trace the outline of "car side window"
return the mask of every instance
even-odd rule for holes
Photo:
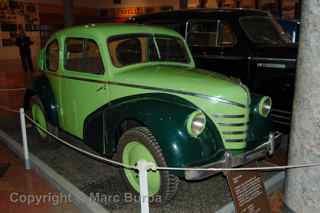
[[[220,34],[221,39],[220,42],[220,46],[225,47],[230,47],[234,46],[237,42],[237,39],[235,34],[230,23],[224,22],[225,23],[221,23]]]
[[[217,47],[218,45],[218,22],[216,21],[194,21],[196,22],[192,22],[188,31],[187,37],[187,41],[190,46],[194,46]]]
[[[65,56],[64,65],[65,69],[73,71],[90,73],[95,74],[100,74],[104,72],[103,62],[102,62],[99,49],[95,41],[90,39],[78,38],[67,38],[65,44]]]
[[[57,40],[53,40],[47,47],[46,52],[46,66],[47,70],[52,71],[57,71],[59,63],[59,46]]]

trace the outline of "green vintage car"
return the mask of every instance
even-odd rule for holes
[[[165,28],[123,24],[104,24],[72,27],[56,33],[50,38],[38,57],[38,65],[42,72],[33,82],[33,86],[26,92],[25,103],[31,110],[33,119],[42,127],[53,132],[59,130],[78,138],[97,152],[106,156],[111,156],[125,164],[136,165],[141,158],[160,166],[179,167],[236,167],[265,156],[268,153],[272,154],[275,146],[274,134],[269,130],[271,103],[270,97],[250,95],[248,89],[238,81],[219,74],[195,68],[194,62],[184,40],[178,33]],[[214,172],[194,171],[164,171],[148,171],[149,189],[149,197],[161,196],[162,201],[170,200],[177,190],[179,178],[190,180],[199,180],[214,174]],[[122,168],[121,172],[126,183],[135,191],[139,191],[138,171]],[[46,133],[38,129],[40,136],[44,139],[50,139]]]

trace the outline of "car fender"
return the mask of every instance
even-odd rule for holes
[[[194,111],[199,110],[196,106],[180,97],[174,95],[161,93],[147,93],[149,94],[136,95],[118,99],[111,102],[103,109],[99,110],[90,117],[100,117],[96,115],[99,113],[105,118],[105,127],[107,132],[109,152],[116,152],[118,140],[120,139],[119,128],[125,120],[135,121],[138,125],[142,125],[150,129],[152,133],[156,138],[162,150],[167,162],[168,166],[177,167],[201,165],[205,163],[220,159],[224,152],[223,144],[220,136],[214,124],[213,124],[207,116],[207,124],[203,133],[196,138],[192,137],[188,132],[186,126],[188,116]],[[88,117],[88,121],[93,120]],[[94,141],[86,138],[91,141]]]
[[[35,95],[37,95],[40,99],[45,109],[48,120],[52,125],[57,126],[58,126],[58,111],[56,101],[50,82],[46,76],[44,75],[40,75],[34,79],[32,83],[32,87],[27,89],[25,94],[24,101],[24,106],[27,110],[28,109],[32,106],[29,106],[29,102],[31,97]]]

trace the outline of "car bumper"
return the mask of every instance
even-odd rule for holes
[[[264,157],[268,154],[272,155],[274,152],[275,148],[280,142],[280,140],[275,140],[280,137],[280,133],[270,133],[268,140],[268,141],[260,145],[254,149],[240,154],[234,155],[231,154],[231,152],[225,152],[225,157],[223,160],[205,165],[200,167],[205,168],[229,168],[236,167],[247,164],[252,161],[257,160]],[[186,171],[185,172],[185,179],[190,180],[200,180],[208,177],[213,175],[217,173],[219,173],[219,171],[192,171],[188,170]]]

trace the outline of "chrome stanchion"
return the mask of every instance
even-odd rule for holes
[[[23,145],[24,156],[25,164],[25,168],[26,170],[30,170],[31,169],[29,157],[28,144],[27,139],[26,126],[25,115],[24,108],[20,108],[20,117],[21,129]]]

